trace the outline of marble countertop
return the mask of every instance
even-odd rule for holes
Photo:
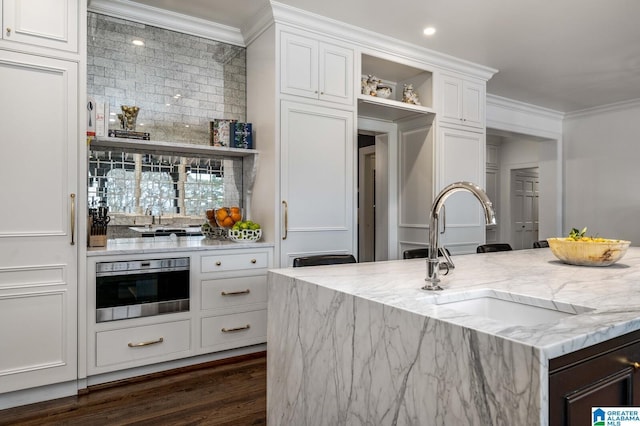
[[[95,247],[87,248],[87,257],[111,255],[118,255],[171,252],[202,251],[211,250],[245,248],[254,248],[273,247],[272,243],[256,242],[240,243],[228,240],[215,240],[200,236],[188,237],[164,236],[163,237],[133,238],[125,238],[113,239],[107,240],[107,247]]]
[[[419,259],[314,267],[279,269],[272,272],[365,299],[521,343],[538,349],[549,359],[640,329],[640,248],[631,247],[619,263],[606,267],[586,267],[563,264],[555,258],[549,248],[505,252],[454,256],[455,269],[442,278],[443,291],[433,292],[422,290],[426,273],[426,259]],[[438,307],[433,301],[476,290],[507,292],[516,299],[539,298],[559,305],[574,306],[577,313],[549,323],[534,325],[515,325]],[[584,313],[584,307],[591,309]]]

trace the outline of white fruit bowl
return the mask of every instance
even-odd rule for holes
[[[237,242],[251,242],[256,241],[260,239],[262,235],[262,229],[253,230],[249,229],[240,229],[238,230],[230,229],[227,236],[231,240]]]

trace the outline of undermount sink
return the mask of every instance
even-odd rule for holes
[[[142,237],[157,236],[167,236],[174,234],[177,236],[201,235],[201,230],[199,226],[174,227],[170,226],[160,225],[154,225],[148,226],[129,227],[130,230],[140,233]]]
[[[529,326],[555,322],[562,318],[592,311],[593,308],[575,305],[511,293],[486,289],[469,292],[441,295],[433,301],[437,308],[450,309],[469,315],[482,317],[512,325]]]

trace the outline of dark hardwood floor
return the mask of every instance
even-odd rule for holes
[[[0,411],[0,425],[206,425],[266,425],[266,352],[234,358],[231,362],[227,360],[216,361],[195,367],[188,367],[164,373],[160,373],[112,384],[93,386],[84,394]]]

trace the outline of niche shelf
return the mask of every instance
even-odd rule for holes
[[[431,122],[436,114],[433,108],[433,72],[363,53],[361,57],[361,77],[365,78],[370,74],[382,80],[382,83],[392,88],[392,95],[388,98],[384,98],[362,94],[358,94],[358,116],[366,117],[391,121],[396,121],[408,119],[424,115]],[[404,84],[412,84],[415,91],[418,95],[421,105],[415,105],[402,102],[402,95]]]

